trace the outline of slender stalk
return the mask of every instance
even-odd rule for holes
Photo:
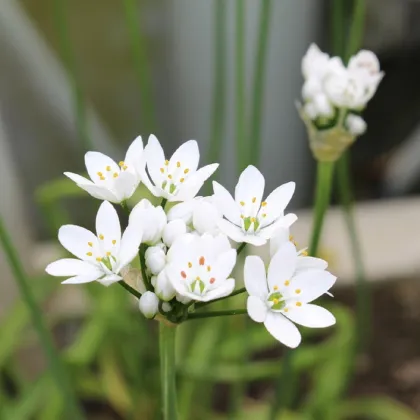
[[[125,282],[123,281],[119,281],[118,284],[119,284],[126,290],[131,294],[137,298],[139,298],[141,297],[141,293],[140,293]]]
[[[175,339],[176,335],[176,326],[170,326],[163,322],[160,322],[159,333],[160,346],[161,392],[163,416],[163,420],[175,420],[178,418],[177,411],[176,383]]]
[[[143,35],[140,29],[139,11],[137,6],[139,2],[135,0],[124,0],[124,7],[127,26],[129,33],[133,58],[137,76],[142,106],[142,113],[144,116],[146,130],[150,132],[154,132],[157,126],[156,121],[156,109],[152,87],[153,85],[149,63],[150,61],[147,56],[147,46]]]
[[[244,243],[241,243],[239,247],[237,249],[237,255],[239,255],[245,247],[247,243],[246,242],[242,242]]]
[[[330,2],[331,6],[331,17],[330,21],[331,25],[331,46],[333,54],[341,56],[345,46],[345,0],[334,0]]]
[[[195,305],[195,309],[199,309],[210,304],[224,300],[245,292],[246,292],[246,288],[242,288],[233,292],[229,295],[228,296],[216,299],[213,300],[208,302],[196,303]]]
[[[187,320],[194,319],[211,318],[213,317],[224,316],[240,315],[248,313],[246,309],[236,309],[234,310],[215,311],[211,312],[195,313],[189,314]]]
[[[348,43],[346,49],[344,59],[346,63],[352,55],[359,49],[362,44],[364,34],[364,30],[366,11],[366,0],[354,0],[354,4],[349,37]]]
[[[67,71],[72,91],[75,116],[79,139],[83,150],[87,151],[92,149],[92,142],[88,132],[86,113],[86,106],[83,91],[77,73],[75,60],[72,49],[69,32],[66,7],[66,0],[54,0],[54,17],[62,58],[65,64]]]
[[[245,114],[246,110],[245,105],[245,5],[246,7],[244,0],[236,0],[236,7],[235,16],[236,20],[235,35],[235,110],[236,114],[235,118],[236,130],[236,147],[237,165],[238,173],[242,171],[245,167],[248,159],[248,149],[245,126]]]
[[[49,366],[51,375],[56,383],[56,385],[59,390],[66,405],[67,419],[85,419],[85,416],[79,405],[75,394],[64,366],[54,346],[52,338],[43,319],[41,310],[36,301],[32,292],[22,264],[9,236],[3,221],[0,217],[0,242],[18,286],[23,300],[27,307],[35,329],[37,333],[47,359]]]
[[[227,56],[226,51],[226,4],[225,0],[215,0],[214,7],[214,67],[213,72],[214,72],[212,108],[212,130],[210,140],[210,145],[208,155],[208,163],[219,162],[222,146],[222,137],[225,124],[226,94],[226,88],[225,65]]]
[[[161,206],[163,210],[164,209],[167,203],[167,199],[165,198],[163,198],[161,202]]]
[[[263,101],[265,82],[267,58],[268,44],[269,37],[271,9],[272,0],[261,0],[259,30],[257,51],[253,84],[251,111],[251,124],[249,146],[250,144],[250,153],[248,163],[259,164],[261,148],[261,124],[263,112]]]
[[[153,288],[148,277],[146,270],[145,253],[147,249],[147,245],[146,244],[142,244],[140,245],[139,256],[141,269],[142,277],[145,286],[148,291],[153,291]]]
[[[334,162],[317,162],[317,172],[316,191],[314,213],[314,219],[311,240],[309,250],[309,254],[313,256],[317,255],[320,238],[325,214],[329,204],[330,200],[331,189],[334,169]]]

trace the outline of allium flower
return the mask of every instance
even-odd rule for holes
[[[167,220],[166,214],[161,206],[154,207],[149,200],[143,199],[134,207],[130,213],[129,219],[130,223],[134,223],[142,228],[143,235],[142,242],[152,246],[162,239],[163,230],[166,226]]]
[[[96,280],[105,285],[109,285],[122,279],[121,270],[134,259],[137,254],[142,238],[141,228],[134,224],[129,224],[122,237],[119,219],[116,211],[110,203],[105,201],[101,205],[96,216],[96,235],[85,228],[73,225],[66,225],[61,227],[58,234],[58,238],[63,247],[78,258],[65,258],[49,264],[46,268],[47,273],[54,276],[71,276],[62,284],[74,284],[91,282]]]
[[[348,114],[345,120],[345,126],[350,133],[355,136],[359,136],[365,133],[366,129],[367,129],[367,125],[363,118],[357,115],[353,114]]]
[[[185,223],[183,220],[179,219],[178,220],[174,220],[169,222],[165,227],[163,231],[163,235],[162,239],[165,244],[167,247],[171,247],[174,242],[178,237],[183,235],[187,232],[187,228]]]
[[[156,295],[156,294],[150,291],[147,291],[140,297],[139,302],[139,309],[143,314],[146,318],[151,319],[158,313],[159,302],[159,298]]]
[[[131,197],[140,182],[140,177],[141,167],[144,166],[143,160],[143,144],[140,135],[132,143],[127,151],[125,159],[117,164],[109,157],[99,152],[87,152],[85,155],[85,165],[91,180],[70,172],[65,172],[64,174],[92,196],[101,200],[109,201],[115,203],[119,203]]]
[[[265,183],[264,177],[258,169],[250,165],[241,174],[235,189],[235,199],[223,186],[213,181],[215,203],[226,219],[221,219],[218,223],[220,230],[236,242],[246,242],[258,246],[263,245],[281,227],[288,227],[298,219],[295,214],[284,215],[284,211],[291,199],[295,189],[295,182],[290,182],[282,185],[274,190],[266,199],[262,201]]]
[[[294,348],[298,346],[302,338],[294,323],[311,328],[323,328],[335,324],[335,318],[330,312],[319,306],[310,303],[328,291],[336,281],[336,277],[324,270],[312,269],[296,272],[297,262],[298,257],[294,245],[289,242],[282,246],[272,259],[269,265],[267,276],[263,260],[256,256],[250,256],[246,258],[244,273],[245,286],[249,295],[247,302],[247,310],[249,315],[255,322],[263,323],[272,336],[287,346]]]
[[[235,286],[235,282],[233,278],[228,278],[236,262],[236,251],[231,248],[229,241],[225,235],[214,236],[207,234],[200,236],[189,234],[185,234],[177,239],[168,252],[169,265],[164,269],[169,279],[177,293],[182,297],[197,301],[210,301],[231,294]]]
[[[147,168],[147,173],[143,169],[142,176],[142,181],[152,193],[157,197],[162,197],[171,202],[180,201],[185,201],[194,198],[205,181],[214,173],[219,164],[211,164],[197,170],[199,161],[199,152],[197,142],[193,140],[188,141],[180,146],[174,153],[170,160],[165,160],[164,152],[159,142],[155,136],[151,134],[145,149],[145,153]]]

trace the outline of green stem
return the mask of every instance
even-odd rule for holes
[[[145,254],[146,251],[148,246],[144,243],[140,245],[139,255],[141,270],[144,285],[148,291],[153,291],[153,287],[151,284],[150,280],[147,275],[146,269]]]
[[[195,305],[195,309],[199,309],[213,303],[221,301],[243,293],[246,292],[246,288],[242,288],[233,292],[229,295],[225,297],[220,298],[207,302],[196,303]]]
[[[331,17],[330,21],[331,25],[331,46],[333,54],[341,56],[345,45],[345,10],[344,6],[345,0],[334,0],[330,3],[331,5]]]
[[[224,316],[240,315],[248,313],[246,309],[234,309],[236,310],[215,311],[211,312],[195,313],[189,314],[187,320],[194,319],[211,318],[213,317]]]
[[[226,79],[225,75],[226,51],[226,4],[225,0],[216,0],[214,6],[214,48],[214,79],[213,86],[212,127],[208,157],[208,163],[219,162],[222,146],[222,138],[225,120],[226,94]]]
[[[237,165],[238,173],[242,171],[245,167],[248,159],[248,151],[245,127],[245,114],[246,110],[245,105],[245,4],[244,0],[236,0],[235,19],[236,17],[235,38],[235,101],[236,147]]]
[[[165,198],[163,198],[161,202],[161,206],[163,210],[164,209],[167,203],[167,199]]]
[[[249,159],[248,163],[259,164],[261,148],[261,124],[263,112],[263,100],[265,81],[267,57],[271,10],[272,0],[261,0],[258,46],[255,64],[255,69],[253,85],[251,119],[250,140],[249,139],[250,151]]]
[[[75,116],[79,139],[83,150],[85,151],[92,150],[92,143],[88,133],[86,113],[86,106],[83,92],[77,73],[75,60],[71,45],[67,17],[66,4],[66,0],[54,0],[54,16],[62,58],[66,67],[72,91]]]
[[[175,345],[176,327],[167,325],[163,322],[160,322],[159,332],[160,352],[161,386],[161,395],[162,399],[161,403],[163,411],[163,420],[177,420],[177,413],[176,381]]]
[[[143,35],[140,29],[139,23],[140,23],[138,6],[139,2],[135,0],[124,0],[124,6],[126,21],[130,39],[132,52],[138,81],[139,89],[142,104],[142,114],[144,115],[145,127],[148,132],[154,132],[157,126],[156,121],[156,110],[153,92],[152,88],[153,86],[148,56],[146,43]]]
[[[312,256],[316,256],[318,251],[318,247],[321,235],[324,218],[326,212],[330,202],[331,189],[334,169],[334,162],[319,162],[317,164],[317,177],[314,213],[314,219],[311,240],[309,250],[309,254]]]
[[[130,286],[125,282],[121,280],[117,283],[119,284],[126,290],[131,294],[137,298],[139,298],[141,297],[141,293],[140,293],[136,290]]]
[[[45,324],[42,316],[42,312],[35,299],[25,274],[23,266],[8,234],[3,221],[0,217],[0,241],[9,264],[18,286],[23,300],[27,307],[35,329],[37,333],[47,359],[52,377],[53,377],[66,405],[67,419],[86,419],[79,405],[74,392],[71,386],[69,378],[60,358],[54,346],[52,338]]]
[[[349,38],[344,58],[344,61],[347,62],[351,56],[351,55],[355,54],[360,47],[362,43],[364,34],[364,30],[366,11],[366,0],[354,0],[354,4],[351,24]]]
[[[239,247],[237,249],[237,255],[239,255],[245,247],[247,244],[248,243],[244,242],[242,243],[241,243]]]

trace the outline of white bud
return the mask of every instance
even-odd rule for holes
[[[147,291],[140,297],[139,302],[139,308],[140,310],[146,318],[151,319],[157,314],[159,305],[159,299],[156,295],[156,294],[150,291]]]
[[[186,225],[184,221],[179,219],[180,220],[174,220],[168,223],[165,227],[163,231],[162,239],[165,244],[169,247],[170,247],[177,237],[181,235],[186,233],[187,231]]]
[[[166,269],[163,269],[156,278],[155,291],[156,295],[162,300],[165,301],[169,301],[175,296],[176,292],[166,273]]]
[[[348,68],[351,71],[366,71],[372,75],[380,72],[380,64],[378,59],[376,55],[372,51],[366,50],[360,50],[356,55],[351,57],[349,61]]]
[[[167,219],[165,212],[161,206],[156,207],[151,204],[149,200],[143,199],[134,207],[130,214],[129,219],[129,223],[137,223],[142,229],[143,233],[142,242],[151,245],[153,245],[161,239],[163,230],[166,225]]]
[[[171,311],[172,307],[170,303],[166,302],[163,302],[162,306],[162,310],[165,312],[167,312]]]
[[[303,111],[310,120],[314,120],[318,117],[318,113],[316,108],[313,102],[308,102],[303,105]]]
[[[150,280],[153,287],[156,288],[156,284],[157,276],[151,276]]]
[[[218,223],[223,217],[219,210],[214,203],[214,198],[212,196],[201,199],[197,202],[193,214],[193,225],[196,230],[199,234],[203,234],[208,233],[214,235],[219,233]]]
[[[314,77],[311,77],[305,81],[303,86],[302,89],[302,98],[306,101],[311,100],[315,97],[314,96],[322,92],[322,85],[319,79]]]
[[[359,136],[365,133],[366,129],[367,129],[367,125],[363,118],[357,115],[353,114],[350,114],[346,117],[345,124],[348,130],[352,135]]]
[[[324,53],[320,50],[316,44],[311,44],[302,60],[302,73],[306,80],[312,77],[322,78],[325,72],[328,65],[329,58],[328,54]]]
[[[166,255],[161,246],[154,246],[148,248],[145,253],[145,258],[147,267],[149,268],[153,275],[157,275],[164,267],[166,263]]]
[[[334,109],[326,95],[321,93],[321,94],[316,95],[313,100],[314,107],[316,111],[317,114],[324,117],[332,117],[334,114]]]

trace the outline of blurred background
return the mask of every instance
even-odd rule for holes
[[[337,326],[330,331],[303,331],[304,344],[290,356],[265,330],[244,319],[196,321],[180,326],[177,358],[180,419],[385,419],[400,420],[420,418],[420,197],[420,0],[29,0],[1,0],[0,9],[0,211],[55,342],[68,369],[78,399],[89,419],[160,419],[157,324],[143,320],[134,303],[121,288],[96,285],[60,286],[58,280],[44,275],[44,266],[63,254],[56,240],[57,227],[69,222],[91,228],[99,204],[61,175],[65,171],[84,173],[83,154],[88,150],[99,150],[119,161],[136,135],[156,134],[169,155],[184,141],[195,138],[199,143],[202,163],[221,162],[217,178],[231,190],[239,173],[237,158],[246,150],[258,151],[249,158],[264,173],[268,191],[291,179],[298,187],[291,206],[300,218],[293,233],[303,247],[310,235],[315,163],[308,147],[306,132],[295,108],[303,82],[300,67],[302,57],[312,41],[329,54],[342,55],[349,37],[377,54],[386,75],[364,114],[369,129],[350,150],[350,182],[356,202],[343,211],[339,186],[333,194],[333,207],[327,217],[320,252],[339,279],[333,299],[326,302],[337,317]],[[4,253],[0,253],[0,419],[65,419],[65,402],[50,376],[28,312]],[[234,299],[233,306],[243,303],[243,298]]]

